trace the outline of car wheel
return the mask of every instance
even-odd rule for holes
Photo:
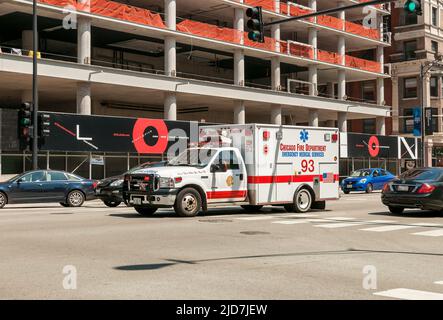
[[[141,215],[144,216],[152,216],[157,210],[157,208],[153,207],[139,207],[137,206],[133,208]]]
[[[350,191],[348,190],[343,190],[344,194],[350,194]]]
[[[258,211],[264,207],[261,205],[243,205],[240,207],[249,212],[254,212]]]
[[[69,207],[81,207],[83,204],[85,200],[85,195],[79,190],[74,190],[70,192],[67,197],[66,202]]]
[[[4,207],[7,203],[7,197],[5,193],[1,192],[0,193],[0,209]]]
[[[182,217],[192,217],[197,215],[201,209],[202,200],[199,192],[193,188],[185,188],[178,193],[174,207],[175,212]]]
[[[369,183],[366,188],[365,192],[368,193],[372,193],[373,189],[373,187],[371,183]]]
[[[390,206],[388,207],[390,212],[394,214],[402,214],[404,212],[404,208],[402,207],[396,207]]]
[[[298,213],[304,213],[308,212],[311,208],[313,200],[310,192],[308,189],[302,188],[296,194],[294,198],[294,211]]]
[[[67,203],[61,202],[59,204],[64,207],[69,207],[69,205]]]
[[[119,201],[103,201],[103,203],[107,206],[113,208],[113,207],[117,207],[122,203]]]

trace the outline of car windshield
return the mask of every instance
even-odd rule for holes
[[[166,166],[181,166],[204,167],[208,165],[211,160],[217,152],[217,149],[203,148],[192,148],[194,149],[189,149],[185,151],[179,155],[168,162]]]
[[[351,177],[363,177],[370,176],[371,172],[370,170],[356,170],[351,173]]]
[[[442,172],[437,170],[417,169],[413,170],[411,170],[406,172],[402,174],[400,178],[403,180],[415,180],[419,181],[432,180],[440,180],[441,176],[442,176]]]

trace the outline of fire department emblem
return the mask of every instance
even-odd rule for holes
[[[234,180],[233,176],[228,176],[226,180],[227,187],[228,185],[229,187],[233,185],[234,184]]]

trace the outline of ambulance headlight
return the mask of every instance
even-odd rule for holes
[[[168,188],[170,189],[175,187],[174,179],[173,178],[165,177],[160,177],[159,180],[159,187],[162,188]]]

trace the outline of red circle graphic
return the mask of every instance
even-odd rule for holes
[[[371,136],[368,142],[368,150],[371,157],[377,157],[380,151],[380,144],[378,138],[375,136]]]
[[[135,122],[133,130],[133,142],[134,146],[138,153],[143,154],[159,154],[164,153],[167,147],[168,143],[168,130],[166,125],[164,121],[159,119],[150,119],[140,118]],[[158,133],[158,138],[156,144],[152,146],[146,144],[144,137],[145,131],[150,126],[154,127]]]

